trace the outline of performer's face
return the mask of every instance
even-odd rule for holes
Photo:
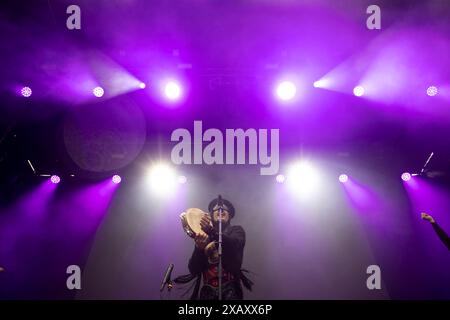
[[[223,207],[222,214],[219,213],[219,207],[216,205],[213,209],[213,221],[216,223],[218,223],[220,218],[222,222],[223,223],[227,224],[230,220],[230,214],[227,207],[224,205]]]

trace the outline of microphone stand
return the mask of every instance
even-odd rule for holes
[[[172,265],[171,263],[168,268],[164,277],[163,282],[161,285],[160,292],[160,298],[162,301],[162,294],[166,285],[167,285],[168,296],[168,300],[170,300],[171,294],[171,290],[173,287],[173,282],[171,279],[171,274],[174,267],[173,263]]]
[[[218,251],[218,256],[219,260],[218,269],[218,273],[219,283],[218,281],[219,289],[219,295],[218,299],[222,301],[222,220],[223,208],[222,199],[220,195],[219,194],[219,199],[218,203],[219,207],[219,230]]]
[[[167,299],[170,300],[171,298],[171,290],[173,287],[173,282],[170,280],[168,280],[167,285],[167,289],[168,295]],[[161,291],[160,294],[160,300],[163,300],[163,291]]]

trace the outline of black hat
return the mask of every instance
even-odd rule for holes
[[[235,214],[235,209],[231,202],[225,199],[222,199],[223,204],[227,207],[230,214],[231,218],[233,218]],[[213,209],[218,203],[218,199],[216,198],[209,203],[208,208],[208,210],[211,214],[213,210]]]

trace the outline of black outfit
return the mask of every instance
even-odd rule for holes
[[[222,282],[222,300],[243,300],[242,284],[250,291],[253,284],[243,273],[249,271],[241,269],[243,258],[243,253],[246,239],[244,229],[240,226],[224,226],[222,234],[222,269],[223,273]],[[182,276],[175,279],[175,283],[186,283],[196,278],[196,284],[191,299],[214,300],[218,300],[218,280],[217,265],[213,265],[209,264],[208,259],[203,250],[199,249],[195,247],[188,264],[191,275]],[[218,235],[217,231],[213,230],[209,237],[214,241],[218,241]],[[199,296],[200,283],[203,279],[203,284]]]
[[[447,248],[450,250],[450,239],[449,237],[441,227],[435,222],[431,224],[433,225],[432,226],[438,236]]]

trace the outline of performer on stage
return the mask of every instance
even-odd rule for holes
[[[450,251],[450,239],[448,235],[445,232],[437,223],[431,215],[424,213],[421,214],[422,219],[429,221],[431,224],[436,233],[441,240],[446,246]]]
[[[231,220],[235,215],[235,209],[229,200],[222,199],[222,214],[220,215],[219,210],[218,199],[213,199],[208,206],[209,215],[205,215],[200,222],[201,228],[207,234],[197,233],[194,240],[195,244],[194,250],[188,264],[191,275],[197,277],[196,285],[193,293],[190,299],[211,300],[217,300],[219,293],[217,246],[219,225],[219,219],[221,219],[222,225],[222,300],[243,300],[243,295],[242,284],[250,291],[253,284],[243,273],[248,271],[241,268],[243,260],[243,255],[246,239],[245,230],[240,226],[230,224]],[[175,282],[184,283],[190,278],[186,276],[176,278]],[[203,281],[199,296],[200,282]]]

